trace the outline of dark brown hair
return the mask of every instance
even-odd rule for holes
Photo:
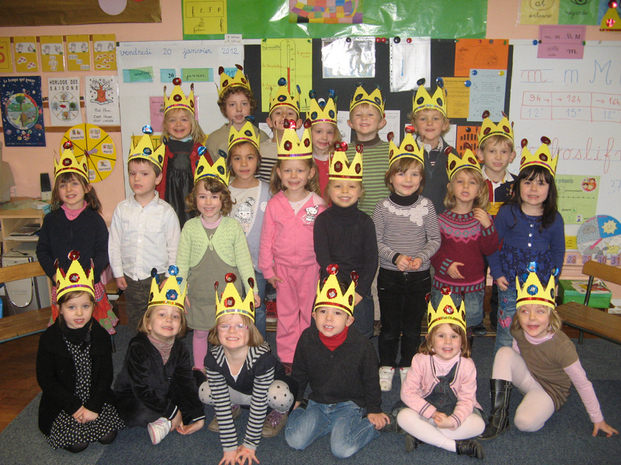
[[[84,199],[86,202],[88,207],[100,214],[102,206],[94,188],[84,177],[76,173],[70,172],[62,172],[55,180],[54,187],[52,193],[52,199],[51,210],[58,210],[63,204],[59,194],[59,184],[71,182],[74,179],[79,181],[83,188],[85,193]]]
[[[241,93],[245,95],[248,99],[250,106],[250,110],[249,114],[252,115],[254,114],[257,108],[257,104],[256,100],[252,91],[243,87],[235,86],[226,89],[219,98],[217,102],[223,116],[227,119],[226,110],[226,102],[229,96],[237,93]]]
[[[228,151],[228,155],[226,159],[226,168],[229,173],[236,175],[232,168],[232,159],[235,155],[234,153],[235,149],[244,145],[249,145],[253,147],[257,157],[257,165],[255,175],[258,173],[261,165],[262,158],[258,149],[250,142],[246,141],[242,141],[234,144]]]
[[[396,174],[401,172],[405,172],[414,166],[419,170],[421,179],[419,189],[415,192],[419,194],[423,191],[425,183],[425,170],[423,164],[419,161],[410,157],[401,157],[391,165],[385,175],[384,179],[386,187],[393,193],[395,193],[395,189],[391,182],[392,177]]]

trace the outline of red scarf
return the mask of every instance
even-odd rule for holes
[[[347,337],[348,333],[348,326],[346,326],[344,330],[340,333],[336,335],[330,337],[326,336],[319,332],[319,337],[322,342],[330,351],[334,351],[337,348],[342,344],[343,344]]]

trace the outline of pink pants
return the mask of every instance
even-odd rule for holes
[[[277,283],[277,312],[278,318],[276,339],[278,355],[282,363],[292,363],[297,343],[302,332],[311,325],[311,315],[315,299],[319,268],[317,264],[306,267],[293,267],[275,264],[275,274],[285,282]]]
[[[193,330],[193,347],[194,369],[204,370],[204,360],[207,353],[208,347],[208,339],[209,331]]]

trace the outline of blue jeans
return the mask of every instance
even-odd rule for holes
[[[352,401],[342,402],[334,404],[321,404],[310,400],[306,409],[297,408],[290,414],[285,430],[285,438],[289,446],[297,450],[304,450],[317,439],[331,433],[330,441],[332,453],[339,458],[346,458],[351,456],[368,444],[380,434],[364,415],[366,410],[361,408]]]
[[[256,285],[257,292],[261,298],[261,306],[255,309],[255,325],[265,340],[266,336],[266,309],[265,304],[263,301],[265,298],[265,289],[267,282],[262,273],[255,269]]]
[[[495,346],[495,354],[502,347],[506,346],[511,347],[513,342],[513,338],[510,333],[510,328],[516,312],[516,307],[517,289],[509,287],[505,292],[498,288],[499,296],[498,317]]]
[[[354,321],[353,325],[364,337],[371,338],[374,334],[374,303],[370,290],[367,295],[354,307]]]
[[[483,305],[484,301],[484,290],[473,292],[463,293],[466,316],[466,325],[468,328],[479,324],[483,321],[484,315]],[[443,296],[440,290],[432,286],[431,295],[431,302],[434,308],[437,309]],[[462,300],[462,294],[458,293],[452,293],[451,296],[456,307],[460,307]]]

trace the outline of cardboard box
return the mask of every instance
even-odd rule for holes
[[[583,304],[585,298],[588,282],[586,281],[580,281],[560,280],[558,292],[561,303],[576,302]],[[595,281],[593,285],[588,305],[594,308],[603,308],[608,310],[612,296],[611,292],[602,281]]]

